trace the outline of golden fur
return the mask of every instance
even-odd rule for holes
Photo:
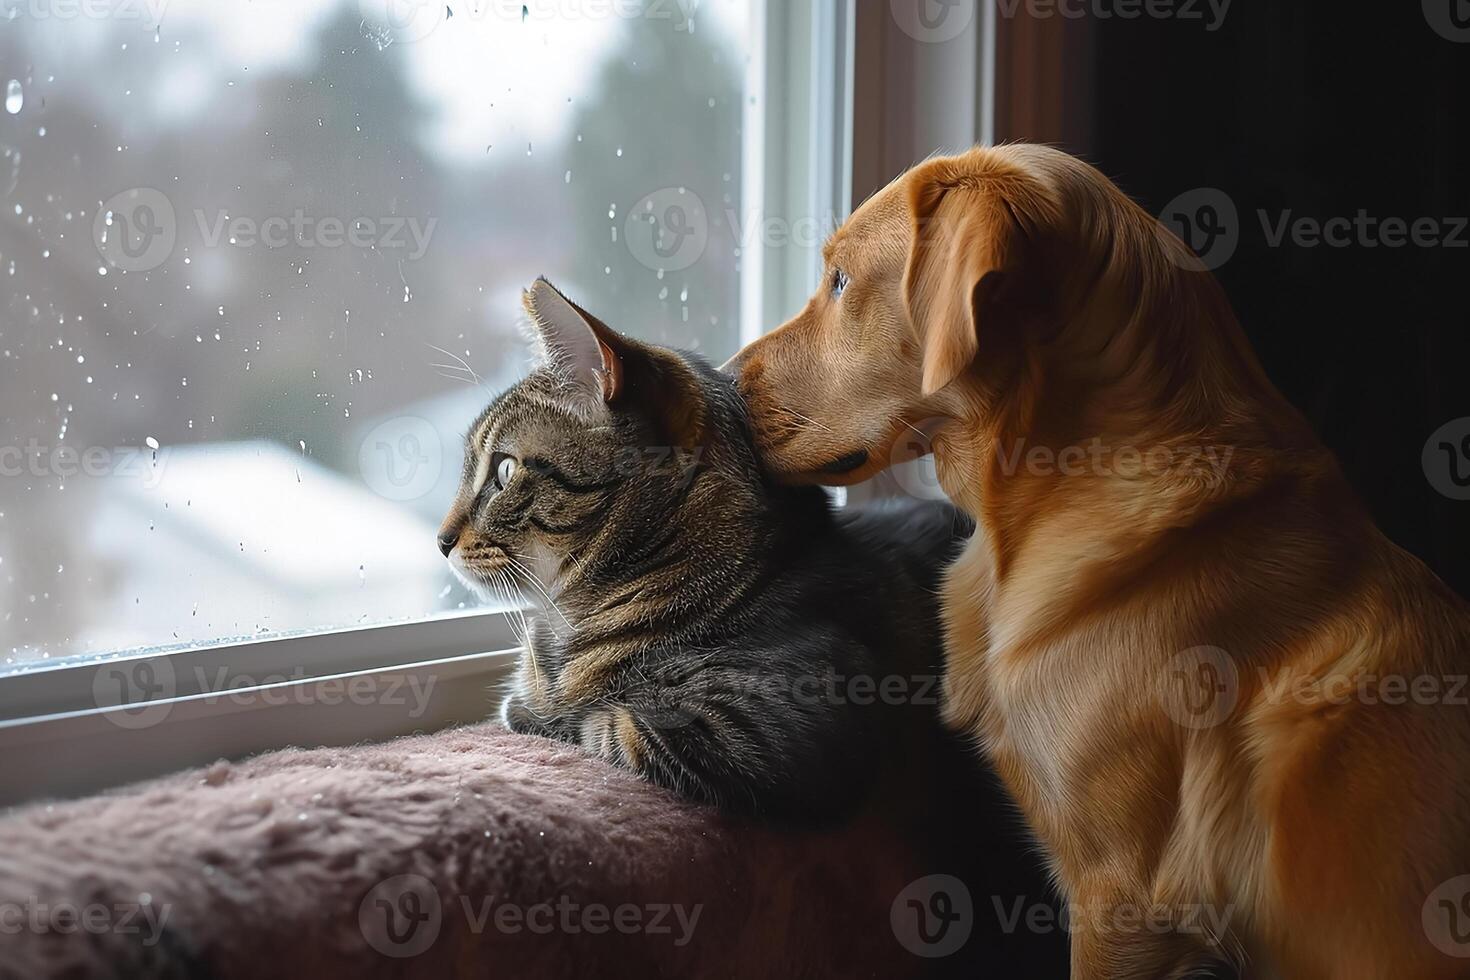
[[[944,596],[948,654],[945,715],[989,753],[1046,849],[1072,913],[1074,978],[1175,977],[1215,957],[1234,961],[1250,976],[1329,980],[1467,977],[1470,965],[1435,945],[1436,887],[1470,871],[1470,714],[1463,682],[1470,669],[1470,610],[1419,562],[1383,538],[1356,501],[1333,459],[1260,368],[1218,284],[1177,240],[1091,166],[1044,146],[1012,145],[926,161],[865,203],[827,245],[828,270],[851,278],[839,299],[828,281],[800,314],[735,358],[767,464],[791,480],[860,481],[904,456],[899,438],[915,428],[932,435],[936,470],[948,495],[978,520],[979,531],[948,575]]]

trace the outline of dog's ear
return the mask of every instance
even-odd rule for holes
[[[523,305],[532,325],[542,361],[564,380],[589,396],[610,404],[621,394],[623,371],[622,354],[623,338],[571,301],[543,277],[522,293]]]
[[[914,221],[904,282],[904,300],[922,349],[922,392],[926,397],[945,387],[973,363],[979,351],[984,310],[1018,260],[1021,231],[1014,214],[995,185],[957,180],[955,173],[935,166],[950,161],[937,161],[913,173],[909,191]]]

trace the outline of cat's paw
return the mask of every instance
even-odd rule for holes
[[[500,714],[502,723],[512,732],[520,734],[546,734],[546,728],[539,717],[530,707],[525,700],[517,695],[510,695],[503,701]]]

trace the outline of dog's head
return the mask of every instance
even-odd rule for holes
[[[1026,351],[1098,298],[1083,283],[1096,283],[1100,268],[1146,235],[1160,253],[1169,246],[1154,222],[1091,167],[1057,150],[1035,145],[1013,145],[929,160],[900,177],[861,206],[827,243],[824,283],[799,315],[743,350],[728,366],[738,372],[766,465],[783,479],[834,484],[858,482],[904,457],[914,428],[931,429],[948,418],[990,410],[997,390],[1026,369]],[[1123,238],[1114,234],[1125,223],[1142,232]]]

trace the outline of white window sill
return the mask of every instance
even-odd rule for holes
[[[505,680],[519,655],[504,614],[477,612],[416,622],[134,656],[37,670],[5,678],[0,684],[0,807],[40,798],[77,796],[184,768],[287,746],[345,745],[484,720],[498,709],[498,686]]]

